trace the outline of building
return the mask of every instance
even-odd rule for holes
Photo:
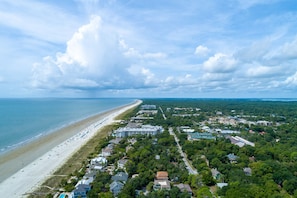
[[[125,166],[128,161],[128,159],[120,159],[120,161],[119,159],[117,163],[118,169],[125,169]]]
[[[73,198],[87,198],[87,193],[91,188],[91,186],[89,185],[84,184],[80,184],[72,191],[71,196]]]
[[[246,145],[249,145],[253,147],[256,145],[254,143],[244,139],[238,136],[229,136],[226,138],[229,138],[232,144],[236,145],[240,147],[242,147]]]
[[[238,134],[241,132],[232,130],[227,130],[215,129],[216,132],[224,135],[227,134]]]
[[[156,179],[159,180],[168,180],[168,172],[166,171],[158,171],[156,175]]]
[[[141,105],[140,109],[145,110],[153,110],[157,109],[156,105]]]
[[[217,187],[222,188],[229,185],[227,184],[229,183],[217,183]]]
[[[170,182],[167,180],[159,180],[155,179],[154,182],[154,184],[153,189],[156,190],[169,190],[171,189]]]
[[[113,144],[109,144],[109,145],[102,149],[101,155],[104,157],[107,157],[112,155],[113,149]]]
[[[125,183],[128,179],[128,174],[127,174],[123,172],[119,172],[115,175],[111,177],[113,178],[110,178],[114,181],[119,181]]]
[[[237,159],[240,158],[233,153],[231,153],[227,155],[228,159],[230,162],[231,163],[237,163]]]
[[[219,180],[221,177],[221,173],[216,169],[218,168],[212,168],[211,171],[212,175],[215,180]]]
[[[119,128],[113,132],[113,136],[118,137],[126,137],[136,135],[155,135],[163,132],[164,130],[161,126],[143,125],[139,126],[141,127],[123,127]]]
[[[121,182],[117,181],[113,181],[110,185],[110,191],[114,194],[112,195],[117,196],[121,191],[124,186],[125,185]]]
[[[214,136],[210,133],[200,133],[197,132],[193,133],[188,133],[188,140],[199,140],[203,139],[210,140],[214,140],[216,139],[215,136]]]
[[[243,168],[243,170],[246,176],[251,176],[252,174],[252,169],[248,167],[244,167],[246,168]]]
[[[162,190],[162,189],[166,190],[170,190],[171,188],[170,183],[168,179],[168,172],[166,171],[158,171],[155,178],[154,183],[153,189],[156,190]]]
[[[190,195],[192,196],[193,193],[191,187],[190,188],[189,184],[175,184],[174,186],[178,187],[179,188],[181,192],[186,192]]]

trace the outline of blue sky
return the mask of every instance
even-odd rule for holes
[[[259,98],[297,97],[297,2],[293,0],[227,0],[223,1],[213,0],[184,0],[92,0],[42,1],[26,0],[22,1],[0,0],[0,97],[168,97],[192,97],[205,98],[209,97],[228,98]]]

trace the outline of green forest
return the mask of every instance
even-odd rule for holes
[[[117,197],[121,198],[136,197],[169,197],[174,198],[201,197],[225,197],[229,198],[248,197],[252,198],[257,197],[261,198],[282,197],[297,197],[297,102],[287,102],[252,100],[188,99],[144,99],[142,105],[156,105],[157,114],[145,115],[152,118],[143,120],[140,124],[147,124],[164,127],[164,132],[156,135],[138,135],[124,138],[114,147],[112,155],[107,158],[108,163],[116,166],[113,174],[125,171],[128,175],[128,179]],[[115,197],[109,190],[112,174],[102,171],[97,173],[91,189],[88,193],[88,197]],[[157,171],[167,171],[171,187],[170,190],[157,190],[153,189],[155,176]],[[210,139],[189,140],[189,134],[182,131],[182,127],[192,128],[196,133],[202,133],[205,128],[210,129],[210,133],[216,138]],[[170,127],[178,139],[179,144],[193,168],[197,170],[197,174],[190,174],[178,150],[177,143],[174,138],[169,132]],[[230,141],[230,136],[240,136],[254,145],[239,146]],[[123,127],[131,122],[131,118],[137,116],[141,106],[125,117],[125,121],[113,128]],[[114,138],[111,135],[100,141],[96,150],[98,151],[107,146],[109,141]],[[179,189],[175,185],[181,183],[189,185],[192,190],[192,195]],[[129,160],[123,169],[117,168],[117,161],[123,158]],[[216,129],[225,130],[235,130],[236,134],[222,134]],[[73,174],[81,178],[84,173],[85,167]],[[231,154],[237,157],[235,161],[227,157]],[[64,187],[73,185],[64,181]]]

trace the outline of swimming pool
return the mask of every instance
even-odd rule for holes
[[[61,194],[60,194],[59,198],[65,198],[65,194],[63,193]]]

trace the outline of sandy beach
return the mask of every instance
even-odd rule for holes
[[[70,125],[48,135],[41,137],[37,140],[3,155],[0,159],[0,191],[1,197],[26,197],[26,194],[34,191],[60,167],[66,162],[68,158],[89,141],[103,127],[112,123],[114,118],[131,108],[135,107],[142,102],[138,100],[132,104],[131,104],[108,111],[91,117]]]

